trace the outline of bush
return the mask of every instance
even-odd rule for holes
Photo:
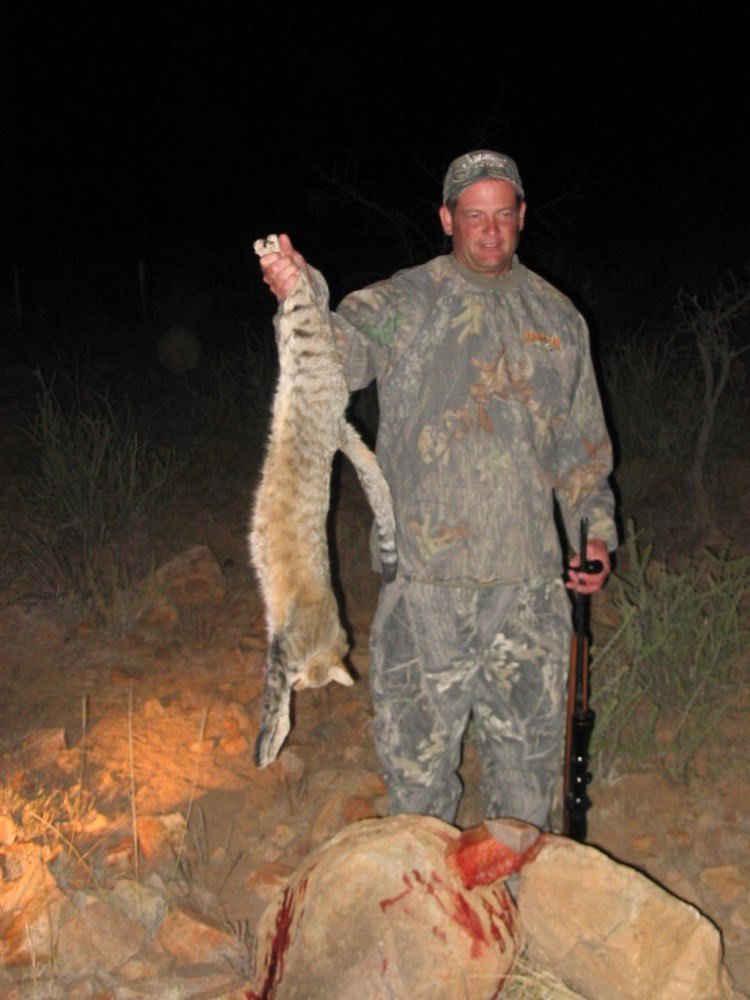
[[[662,468],[667,459],[684,465],[691,456],[700,418],[701,390],[699,372],[686,344],[676,336],[660,333],[652,335],[638,334],[617,338],[603,356],[603,375],[614,428],[621,454],[628,459],[640,458],[655,462]]]
[[[737,704],[737,695],[748,678],[747,648],[748,644],[747,596],[750,592],[750,556],[730,559],[727,552],[717,555],[707,550],[701,560],[692,560],[682,569],[669,569],[665,563],[651,559],[652,548],[640,551],[631,523],[627,537],[628,571],[615,579],[615,599],[622,617],[619,629],[593,661],[592,676],[597,713],[592,749],[599,757],[598,772],[612,771],[621,757],[633,759],[655,758],[674,777],[684,777],[698,748],[717,736],[719,720]]]
[[[268,337],[246,338],[241,349],[227,350],[207,359],[200,372],[186,383],[190,396],[189,425],[194,435],[209,436],[236,434],[238,430],[252,438],[259,439],[268,427],[272,399],[278,375],[278,364],[276,348],[272,338]]]
[[[603,345],[602,364],[604,389],[619,459],[616,477],[628,515],[637,513],[641,525],[648,524],[653,537],[668,538],[677,532],[691,543],[706,536],[706,532],[716,523],[721,463],[732,456],[745,454],[748,416],[747,370],[738,359],[745,348],[730,349],[711,328],[706,336],[708,343],[686,334],[685,321],[670,327],[636,332]],[[741,332],[739,320],[733,332],[738,338]],[[716,372],[711,367],[715,355]]]
[[[31,483],[30,505],[46,525],[53,525],[61,540],[68,540],[77,548],[115,538],[122,538],[137,517],[150,513],[178,469],[175,451],[158,452],[151,444],[146,434],[139,434],[129,407],[124,403],[116,410],[105,395],[88,392],[85,403],[77,392],[70,412],[65,411],[54,393],[54,378],[48,386],[37,372],[41,387],[38,399],[38,414],[29,434],[38,459]]]
[[[89,390],[84,393],[75,380],[66,407],[60,401],[53,377],[48,384],[38,372],[40,386],[36,416],[26,430],[34,450],[34,463],[24,491],[25,520],[21,529],[23,547],[37,570],[58,591],[71,584],[74,591],[90,600],[93,594],[101,594],[113,589],[113,575],[123,581],[123,560],[115,550],[139,519],[151,514],[182,466],[174,450],[157,450],[146,433],[140,433],[128,404],[114,405],[106,396]],[[106,579],[101,576],[103,563],[108,566]]]

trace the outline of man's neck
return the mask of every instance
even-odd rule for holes
[[[460,263],[452,253],[450,259],[455,268],[465,279],[479,287],[489,290],[504,290],[516,286],[521,279],[524,268],[518,259],[517,255],[514,255],[510,269],[503,274],[494,276],[475,271]]]

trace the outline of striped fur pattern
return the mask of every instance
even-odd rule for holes
[[[340,448],[353,463],[375,515],[385,581],[394,578],[396,570],[395,525],[390,490],[375,457],[344,417],[349,395],[330,323],[318,306],[309,280],[302,273],[293,292],[282,303],[279,344],[280,373],[273,405],[270,434],[259,488],[255,496],[249,542],[252,562],[260,583],[265,605],[269,643],[261,725],[255,749],[255,764],[264,768],[276,758],[290,730],[291,691],[322,686],[333,680],[348,686],[353,681],[343,661],[349,647],[331,586],[326,522],[328,513],[331,467],[334,454]],[[271,236],[254,244],[258,256],[279,250],[276,236]]]

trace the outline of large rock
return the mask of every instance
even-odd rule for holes
[[[255,963],[256,977],[250,1000],[380,1000],[487,1000],[498,995],[505,976],[511,971],[519,946],[516,906],[501,880],[466,888],[466,865],[460,864],[462,836],[456,829],[436,819],[417,816],[399,816],[362,821],[350,825],[313,854],[264,913],[257,930]]]
[[[198,963],[209,963],[218,959],[239,961],[239,944],[236,936],[207,915],[198,912],[185,902],[174,906],[167,915],[160,927],[157,936],[162,947],[177,959],[183,965]]]
[[[156,570],[153,580],[154,591],[158,596],[156,603],[157,607],[166,600],[179,607],[191,608],[222,604],[226,591],[226,582],[222,569],[208,546],[198,545],[175,556]]]
[[[569,986],[593,1000],[726,1000],[733,996],[729,975],[723,963],[721,939],[717,928],[693,907],[675,897],[637,871],[619,863],[594,848],[552,835],[543,835],[535,855],[521,870],[518,906],[530,959],[540,966],[559,975]]]
[[[145,932],[140,923],[127,917],[105,901],[94,897],[82,895],[80,908],[64,922],[57,937],[57,964],[68,976],[79,975],[93,971],[111,971],[122,965],[140,950],[145,940]]]
[[[52,849],[34,844],[20,844],[2,853],[0,876],[0,966],[26,966],[51,960],[55,950],[55,936],[62,916],[71,906],[65,894],[59,889],[51,869],[51,862],[56,852]]]

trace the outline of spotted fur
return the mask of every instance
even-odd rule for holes
[[[269,643],[261,724],[255,750],[255,763],[263,768],[276,758],[290,730],[291,690],[322,686],[333,680],[348,686],[353,681],[343,661],[349,649],[331,585],[326,523],[329,505],[331,463],[338,448],[353,462],[374,513],[378,529],[384,580],[394,579],[396,570],[395,525],[390,490],[374,455],[344,417],[349,395],[329,319],[319,307],[307,277],[302,273],[293,291],[282,303],[279,342],[280,373],[274,401],[270,434],[261,479],[254,501],[249,550],[264,596]],[[279,250],[276,236],[254,243],[259,256]]]

